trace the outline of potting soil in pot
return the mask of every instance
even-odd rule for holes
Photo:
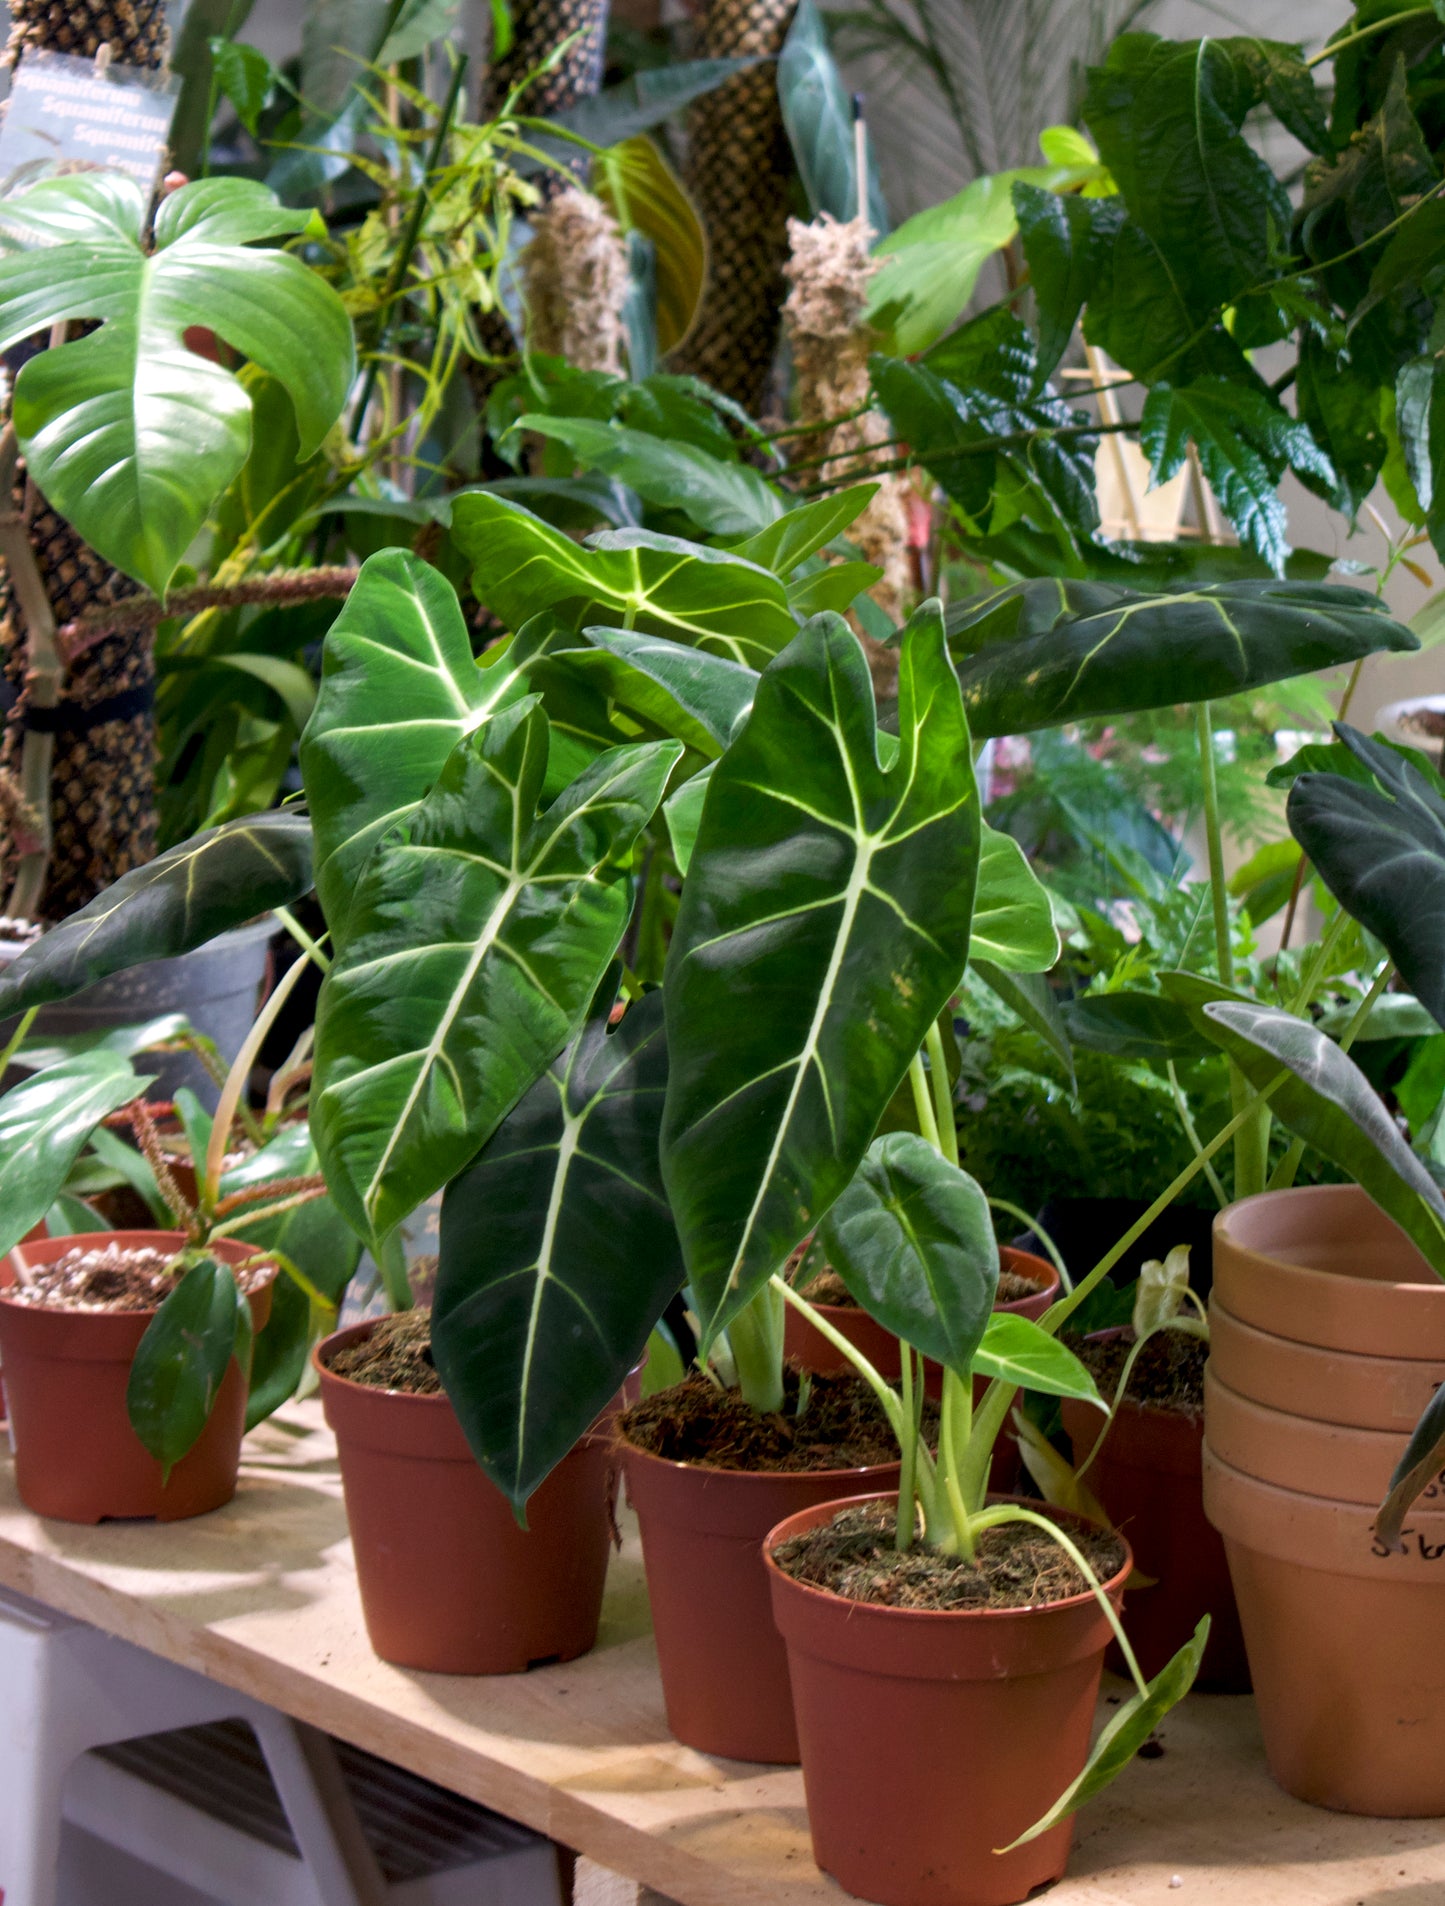
[[[430,1313],[422,1308],[382,1316],[367,1336],[338,1348],[327,1365],[336,1374],[359,1384],[417,1395],[439,1394],[442,1386],[432,1359]]]
[[[896,1462],[899,1448],[886,1416],[867,1384],[857,1376],[813,1376],[804,1411],[796,1414],[801,1378],[790,1371],[785,1378],[785,1407],[781,1413],[762,1417],[743,1401],[739,1390],[723,1390],[698,1373],[644,1401],[622,1415],[618,1429],[625,1443],[665,1460],[754,1473],[792,1473],[848,1469]],[[937,1406],[930,1406],[927,1419],[937,1421]]]
[[[57,1259],[28,1268],[23,1280],[7,1290],[7,1301],[26,1307],[64,1308],[89,1312],[142,1312],[156,1310],[174,1288],[179,1271],[175,1254],[148,1246],[126,1247],[110,1242],[100,1246],[77,1245]],[[255,1267],[233,1271],[242,1292],[252,1292],[272,1274],[270,1262],[259,1262]]]
[[[799,1293],[812,1305],[851,1309],[860,1308],[837,1272],[828,1266],[811,1279]],[[995,1299],[995,1306],[1019,1303],[1036,1296],[1039,1288],[1037,1282],[1005,1267],[1000,1270]]]
[[[1139,1575],[1125,1596],[1130,1640],[1145,1676],[1154,1676],[1190,1637],[1204,1613],[1211,1615],[1210,1638],[1198,1680],[1200,1688],[1221,1692],[1248,1692],[1249,1672],[1223,1543],[1204,1515],[1202,1492],[1204,1385],[1210,1344],[1187,1332],[1166,1329],[1150,1337],[1132,1365],[1123,1402],[1083,1480],[1110,1519],[1127,1536],[1135,1555]],[[1112,1402],[1136,1337],[1126,1327],[1069,1343],[1093,1375],[1101,1394]],[[1105,1425],[1096,1407],[1066,1400],[1061,1411],[1076,1466],[1087,1461]],[[1116,1642],[1107,1657],[1113,1672],[1127,1672]]]
[[[895,1516],[889,1504],[872,1503],[842,1510],[830,1523],[787,1539],[772,1552],[777,1565],[792,1578],[850,1600],[877,1606],[918,1610],[1011,1609],[1034,1607],[1085,1593],[1090,1587],[1074,1562],[1056,1542],[1033,1524],[1009,1524],[986,1530],[979,1539],[973,1560],[918,1545],[903,1553],[894,1546]],[[1091,1527],[1077,1531],[1076,1543],[1100,1580],[1109,1580],[1124,1563],[1126,1545],[1110,1531]]]

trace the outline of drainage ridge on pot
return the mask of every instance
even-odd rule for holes
[[[232,1358],[201,1437],[167,1477],[130,1425],[126,1401],[132,1359],[157,1310],[118,1312],[8,1302],[0,1288],[0,1362],[4,1366],[17,1489],[26,1507],[40,1516],[89,1524],[112,1518],[183,1519],[219,1508],[235,1495],[248,1390],[239,1365]],[[178,1252],[188,1241],[181,1232],[117,1231],[26,1243],[25,1262],[32,1266],[53,1262],[78,1245]],[[226,1238],[206,1247],[217,1260],[233,1265],[258,1255],[256,1247]],[[272,1277],[247,1294],[255,1330],[263,1329],[270,1312]],[[14,1281],[9,1260],[0,1265],[0,1287]]]
[[[771,1764],[796,1764],[799,1748],[784,1643],[775,1628],[762,1546],[770,1528],[800,1510],[875,1487],[897,1487],[900,1464],[804,1472],[752,1472],[667,1460],[623,1440],[619,1446],[633,1508],[637,1512],[669,1729],[678,1740],[705,1753]]]
[[[445,1393],[420,1395],[355,1382],[328,1367],[338,1351],[364,1340],[375,1326],[368,1321],[336,1332],[313,1350],[327,1422],[335,1433],[367,1632],[377,1655],[400,1666],[427,1671],[472,1675],[516,1673],[543,1662],[571,1660],[591,1650],[596,1639],[611,1542],[611,1445],[605,1419],[575,1446],[529,1500],[526,1531],[518,1525],[510,1504],[479,1467]]]
[[[1445,1377],[1445,1356],[1418,1358],[1367,1356],[1313,1346],[1275,1335],[1240,1321],[1215,1297],[1210,1306],[1211,1344],[1209,1369],[1218,1380],[1255,1403],[1299,1417],[1395,1434],[1400,1449]]]
[[[849,1893],[885,1906],[1009,1906],[1063,1875],[1072,1838],[1072,1816],[1012,1853],[995,1853],[1037,1820],[1084,1768],[1110,1626],[1091,1593],[1027,1609],[920,1611],[856,1602],[790,1577],[776,1563],[775,1550],[788,1538],[828,1524],[842,1509],[897,1499],[882,1493],[815,1505],[786,1519],[768,1534],[763,1554],[774,1610],[789,1656],[815,1858]],[[1104,1586],[1117,1608],[1133,1559],[1126,1547],[1124,1564]],[[1078,1525],[1085,1519],[1057,1512],[1060,1522]]]

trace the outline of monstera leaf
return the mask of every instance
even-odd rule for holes
[[[1342,1169],[1404,1230],[1439,1274],[1445,1278],[1445,1197],[1408,1145],[1368,1080],[1346,1053],[1314,1025],[1282,1011],[1245,1002],[1217,1000],[1201,1007],[1201,1021],[1258,1091],[1284,1075],[1271,1098],[1271,1108],[1292,1131]]]
[[[1376,597],[1339,586],[1270,581],[1220,583],[1168,594],[1143,593],[1117,585],[1049,580],[1016,584],[983,599],[970,615],[950,617],[950,634],[972,730],[981,735],[1015,734],[1086,719],[1226,696],[1384,650],[1407,651],[1419,647],[1417,637],[1390,617]]]
[[[524,692],[523,668],[543,646],[540,635],[519,638],[479,668],[454,589],[437,571],[407,552],[389,548],[368,559],[323,644],[321,686],[300,744],[300,761],[316,839],[316,887],[329,924],[340,945],[357,880],[382,832],[411,813],[432,787],[459,740]]]
[[[987,1198],[975,1180],[915,1133],[897,1131],[873,1142],[859,1171],[825,1218],[818,1232],[830,1266],[839,1274],[853,1298],[890,1331],[945,1367],[966,1375],[987,1327],[997,1289],[1000,1258]]]
[[[935,603],[912,620],[900,644],[897,742],[891,767],[882,767],[871,682],[861,646],[840,618],[815,617],[762,675],[748,722],[713,770],[668,957],[665,986],[671,1066],[662,1143],[663,1170],[706,1336],[710,1337],[749,1301],[851,1180],[914,1053],[961,978],[966,963],[979,852],[979,817],[966,722],[944,645],[941,612]]]
[[[615,967],[601,985],[584,1029],[515,1107],[477,1158],[448,1188],[442,1210],[439,1273],[431,1320],[436,1366],[482,1468],[519,1508],[611,1399],[640,1356],[654,1323],[683,1280],[682,1258],[659,1174],[658,1139],[667,1074],[667,1054],[661,994],[654,993],[630,1006],[615,1031],[607,1031],[620,975]]]
[[[46,180],[5,203],[0,231],[13,248],[0,277],[0,351],[67,319],[100,320],[97,329],[31,358],[16,380],[12,418],[29,471],[51,504],[110,562],[161,595],[212,506],[246,461],[251,435],[251,399],[232,371],[185,346],[187,328],[205,326],[284,385],[294,406],[303,460],[315,451],[340,413],[355,367],[350,320],[336,292],[296,256],[252,244],[305,230],[315,215],[284,207],[264,185],[226,177],[192,182],[161,201],[147,245],[148,191],[120,173],[92,173]]]
[[[606,621],[707,650],[748,667],[761,668],[790,641],[796,629],[781,580],[767,570],[725,552],[638,530],[603,532],[582,546],[519,506],[486,491],[458,496],[453,506],[453,539],[474,564],[473,585],[480,600],[513,629],[541,612],[576,604],[575,628]]]
[[[640,744],[603,753],[539,815],[549,748],[548,720],[534,698],[500,711],[455,747],[433,789],[409,817],[381,839],[357,885],[345,941],[322,987],[318,1008],[312,1129],[332,1196],[360,1236],[378,1241],[467,1164],[572,1034],[620,940],[630,913],[629,861],[633,843],[653,813],[681,749],[675,741]]]
[[[277,810],[245,818],[205,832],[123,876],[84,907],[45,933],[0,975],[0,1017],[65,998],[107,976],[147,961],[179,956],[275,906],[290,904],[312,886],[312,843],[310,823],[301,815]]]
[[[1352,758],[1373,779],[1364,784],[1338,773],[1300,773],[1290,793],[1287,812],[1291,830],[1337,900],[1385,945],[1407,984],[1440,1025],[1445,1025],[1445,795],[1438,780],[1387,744],[1370,739],[1344,724],[1335,731]]]

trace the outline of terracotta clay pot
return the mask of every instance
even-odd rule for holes
[[[631,1500],[638,1517],[668,1724],[674,1738],[705,1753],[774,1764],[796,1764],[799,1750],[785,1649],[774,1623],[761,1546],[770,1529],[786,1518],[814,1505],[877,1487],[897,1487],[899,1464],[806,1473],[752,1473],[665,1460],[622,1441],[619,1446]]]
[[[1405,1441],[1401,1434],[1315,1420],[1267,1407],[1239,1395],[1218,1379],[1211,1368],[1205,1376],[1210,1449],[1223,1463],[1277,1487],[1377,1509],[1387,1492]],[[1445,1500],[1439,1483],[1430,1485],[1421,1502],[1422,1509]]]
[[[530,1498],[526,1531],[518,1526],[510,1504],[478,1466],[447,1396],[409,1394],[354,1382],[327,1367],[336,1352],[369,1336],[374,1324],[366,1321],[331,1335],[312,1352],[327,1421],[335,1434],[363,1610],[372,1646],[379,1657],[404,1667],[440,1673],[483,1675],[521,1672],[543,1662],[572,1660],[595,1644],[610,1547],[610,1425],[583,1438]]]
[[[1330,1185],[1263,1193],[1220,1211],[1214,1227],[1215,1301],[1236,1319],[1256,1329],[1300,1343],[1358,1356],[1445,1361],[1445,1286],[1403,1232],[1355,1185]]]
[[[887,1906],[1009,1906],[1063,1875],[1072,1838],[1072,1817],[1013,1853],[995,1853],[1038,1819],[1078,1774],[1086,1761],[1109,1625],[1092,1595],[1023,1610],[927,1612],[856,1603],[791,1579],[771,1559],[781,1541],[830,1522],[844,1504],[829,1502],[795,1514],[769,1533],[765,1553],[774,1612],[789,1655],[815,1859],[851,1894]],[[1128,1560],[1106,1586],[1117,1605]]]
[[[1206,1511],[1224,1538],[1237,1591],[1270,1772],[1295,1797],[1329,1808],[1383,1817],[1432,1817],[1445,1814],[1445,1653],[1439,1645],[1445,1614],[1445,1512],[1422,1504],[1406,1518],[1404,1554],[1387,1554],[1373,1536],[1375,1506],[1338,1502],[1275,1487],[1225,1464],[1207,1446],[1203,1479]]]
[[[1216,1298],[1210,1306],[1211,1344],[1208,1371],[1237,1394],[1266,1407],[1301,1417],[1394,1433],[1398,1442],[1407,1438],[1440,1384],[1445,1381],[1445,1356],[1420,1358],[1366,1356],[1318,1348],[1265,1332],[1239,1321]]]
[[[164,1481],[161,1464],[147,1451],[130,1425],[125,1400],[132,1360],[156,1310],[122,1313],[28,1306],[8,1301],[0,1287],[0,1343],[18,1492],[28,1509],[42,1516],[83,1523],[119,1518],[181,1519],[217,1509],[234,1496],[246,1407],[246,1386],[239,1365],[231,1361],[202,1436]],[[180,1232],[122,1231],[61,1238],[25,1245],[25,1262],[32,1267],[60,1258],[76,1244],[179,1250],[186,1240]],[[208,1247],[222,1261],[234,1264],[256,1255],[251,1245],[223,1239]],[[248,1295],[254,1327],[262,1329],[270,1312],[270,1280]],[[0,1286],[14,1284],[14,1268],[8,1258],[0,1268]]]
[[[861,1308],[842,1305],[815,1305],[824,1319],[857,1347],[889,1382],[897,1381],[901,1368],[898,1339]],[[1056,1268],[1045,1260],[1010,1246],[1000,1249],[1000,1269],[1027,1279],[1037,1287],[1033,1296],[994,1306],[997,1311],[1039,1320],[1059,1294],[1060,1280]],[[805,1318],[789,1305],[785,1318],[784,1354],[802,1368],[816,1374],[838,1374],[851,1368],[844,1356]],[[941,1395],[942,1371],[940,1366],[925,1359],[926,1393],[936,1398]]]
[[[1204,1515],[1201,1480],[1204,1419],[1131,1401],[1127,1395],[1084,1479],[1113,1524],[1130,1542],[1138,1569],[1152,1584],[1129,1589],[1126,1598],[1129,1638],[1145,1677],[1151,1679],[1190,1638],[1204,1613],[1212,1617],[1210,1637],[1196,1684],[1203,1690],[1225,1693],[1248,1692],[1251,1679],[1223,1542]],[[1096,1407],[1065,1399],[1061,1411],[1076,1467],[1088,1457],[1104,1423]],[[1116,1644],[1111,1643],[1109,1665],[1115,1672],[1127,1672]]]
[[[816,1307],[827,1321],[862,1352],[885,1379],[896,1383],[902,1370],[898,1339],[865,1311],[854,1306],[828,1305]],[[1038,1321],[1060,1293],[1060,1277],[1055,1267],[1046,1260],[1012,1247],[1000,1248],[1000,1269],[1027,1279],[1037,1286],[1032,1296],[993,1306],[996,1311]],[[836,1374],[850,1368],[846,1358],[801,1314],[788,1305],[785,1317],[784,1355],[815,1374]],[[990,1469],[990,1488],[996,1493],[1009,1493],[1018,1484],[1020,1463],[1016,1434],[1008,1424],[996,1439]],[[942,1367],[926,1358],[924,1364],[925,1393],[936,1400],[942,1396]],[[974,1405],[980,1404],[989,1382],[985,1377],[974,1378]]]

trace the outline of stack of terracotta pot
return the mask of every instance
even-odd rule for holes
[[[1445,1286],[1392,1221],[1355,1186],[1326,1186],[1262,1194],[1223,1211],[1216,1221],[1211,1354],[1206,1387],[1204,1490],[1206,1512],[1226,1541],[1271,1773],[1294,1796],[1334,1808],[1386,1817],[1445,1814],[1445,1494],[1434,1482],[1406,1519],[1403,1553],[1390,1553],[1374,1534],[1375,1516],[1413,1426],[1445,1375]]]

